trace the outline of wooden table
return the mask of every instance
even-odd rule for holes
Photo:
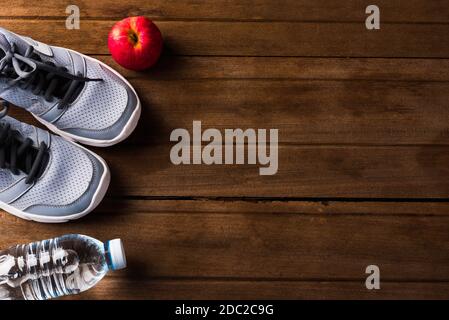
[[[77,297],[83,299],[135,299],[358,298],[449,298],[449,7],[446,0],[347,0],[343,1],[315,0],[194,1],[182,0],[75,1],[43,0],[33,6],[26,1],[1,1],[0,26],[47,43],[71,48],[96,57],[121,71],[137,89],[143,103],[143,112],[139,127],[129,139],[117,146],[94,150],[106,159],[112,171],[112,183],[104,203],[86,218],[62,225],[46,225],[24,221],[0,212],[0,247],[72,233],[84,233],[103,240],[120,237],[125,241],[129,264],[128,270],[109,274],[95,289]],[[258,165],[173,165],[170,160],[170,133],[176,128],[192,129],[192,120],[201,120],[203,129],[250,128],[279,129],[279,172],[270,176],[259,176]],[[109,57],[107,35],[114,22],[130,15],[146,15],[157,23],[165,39],[165,52],[159,64],[149,72],[137,73],[123,70]],[[65,7],[75,3],[81,8],[81,30],[66,30]],[[367,30],[365,8],[372,2],[380,7],[381,30]],[[365,268],[373,264],[380,267],[381,290],[367,290]],[[27,112],[14,110],[13,115],[22,120],[35,123]]]

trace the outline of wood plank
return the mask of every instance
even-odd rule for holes
[[[447,147],[398,147],[304,146],[280,146],[278,150],[279,156],[279,167],[276,175],[259,176],[259,165],[173,165],[170,160],[170,146],[164,145],[153,146],[124,145],[106,149],[95,150],[106,159],[112,170],[113,180],[110,191],[110,195],[159,196],[217,196],[240,197],[270,197],[371,198],[449,198],[449,172],[447,164],[449,160],[449,151]]]
[[[96,1],[80,0],[76,2],[81,10],[81,18],[114,18],[118,19],[127,16],[144,15],[157,19],[215,19],[238,20],[313,21],[358,21],[363,22],[366,17],[365,9],[371,2],[364,0],[347,0],[343,2],[330,2],[326,0],[292,0],[274,1],[268,0],[246,1],[231,0],[225,1],[215,1],[199,0],[193,1],[183,0],[177,1],[155,0],[150,2],[143,0],[116,1],[110,0]],[[419,0],[399,1],[377,0],[376,4],[381,10],[381,22],[419,22],[446,23],[449,19],[449,10],[445,0]],[[74,3],[69,0],[46,0],[40,1],[39,6],[31,6],[25,1],[15,1],[15,6],[10,6],[6,0],[1,0],[2,16],[60,17],[65,15],[65,7]]]
[[[325,58],[303,57],[225,57],[203,56],[183,56],[163,55],[155,67],[145,72],[134,72],[121,67],[109,56],[97,55],[93,57],[102,61],[116,69],[127,78],[140,81],[144,79],[159,80],[227,79],[259,79],[312,80],[376,80],[399,81],[449,81],[449,59],[415,59],[361,58]]]
[[[263,209],[259,213],[260,204],[223,201],[214,202],[206,201],[187,202],[171,200],[162,205],[160,201],[142,201],[138,202],[109,199],[96,212],[75,223],[59,225],[45,225],[27,222],[0,212],[0,247],[4,248],[14,244],[52,237],[68,233],[80,233],[87,234],[102,240],[118,237],[123,239],[128,256],[129,268],[125,271],[110,274],[110,279],[125,277],[128,285],[130,280],[150,280],[154,278],[222,278],[217,280],[262,280],[275,279],[279,281],[357,281],[363,286],[366,266],[373,264],[380,266],[382,281],[409,281],[413,282],[448,281],[449,267],[449,235],[447,231],[449,216],[429,215],[434,209],[416,208],[414,203],[409,203],[407,208],[395,208],[396,204],[384,203],[382,210],[359,203],[353,204],[352,211],[357,210],[359,214],[332,214],[334,202],[329,203],[325,213],[300,214],[304,212],[318,211],[326,205],[296,202],[287,203],[276,201],[264,203]],[[384,214],[390,206],[395,214]],[[298,213],[291,213],[294,204]],[[223,207],[215,212],[217,206]],[[160,211],[165,205],[165,212]]]
[[[237,198],[233,199],[205,198],[196,198],[192,200],[163,199],[147,200],[125,199],[126,209],[130,212],[138,212],[152,214],[169,214],[174,212],[188,214],[229,214],[231,218],[233,214],[281,214],[286,215],[291,214],[315,216],[357,215],[362,216],[429,216],[442,217],[449,216],[449,201],[393,201],[389,202],[383,201],[320,201],[300,201],[285,199],[247,199],[241,200]],[[114,197],[106,197],[105,203],[97,209],[102,215],[113,210],[122,199]]]
[[[379,32],[368,31],[363,23],[320,23],[314,22],[306,23],[284,22],[265,23],[261,22],[214,22],[204,21],[200,22],[180,21],[157,21],[165,40],[166,52],[178,55],[200,55],[213,56],[217,55],[234,56],[279,56],[388,57],[420,57],[445,58],[449,57],[449,44],[446,40],[449,32],[449,24],[385,24]],[[20,34],[24,34],[46,43],[67,47],[89,54],[108,54],[107,35],[114,21],[83,21],[81,30],[66,30],[64,20],[40,20],[0,19],[0,25]],[[86,30],[95,30],[95,32],[86,32]]]
[[[230,281],[210,280],[206,281],[196,280],[163,280],[157,279],[145,281],[106,277],[94,288],[80,295],[69,297],[73,299],[87,300],[94,299],[155,299],[159,300],[184,299],[205,300],[209,299],[226,300],[250,300],[255,298],[272,300],[283,299],[407,299],[446,299],[449,294],[449,284],[445,283],[381,282],[381,290],[366,290],[363,281],[351,282],[286,281]]]

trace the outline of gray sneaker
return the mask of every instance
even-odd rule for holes
[[[50,46],[0,28],[0,97],[13,104],[28,110],[42,123],[54,132],[71,140],[94,146],[109,146],[117,143],[129,136],[136,126],[140,116],[141,108],[138,96],[130,84],[117,72],[102,62],[69,49]]]
[[[103,159],[97,155],[74,143],[46,131],[24,123],[6,115],[6,108],[0,114],[0,208],[12,214],[25,219],[41,222],[56,223],[77,219],[87,214],[97,206],[105,195],[110,179],[109,169]]]

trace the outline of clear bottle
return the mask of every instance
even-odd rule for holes
[[[14,246],[0,252],[0,300],[42,300],[80,293],[93,287],[100,281],[109,270],[118,270],[126,267],[126,259],[122,242],[119,238],[103,243],[88,236],[72,234],[28,244]]]

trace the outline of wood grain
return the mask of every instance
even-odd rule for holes
[[[205,80],[224,79],[272,79],[295,80],[375,80],[398,81],[449,81],[449,59],[416,59],[398,58],[394,59],[382,58],[325,58],[303,57],[230,57],[208,56],[177,56],[164,54],[155,66],[149,70],[142,72],[134,72],[121,67],[110,56],[102,55],[94,55],[93,57],[102,61],[116,69],[128,79],[133,81],[152,80],[188,80],[201,79]]]
[[[404,299],[441,299],[449,294],[449,286],[446,282],[437,283],[407,282],[385,282],[381,284],[381,290],[365,290],[363,281],[341,281],[337,282],[319,281],[257,281],[191,280],[176,280],[152,279],[144,281],[140,280],[131,280],[124,278],[106,278],[98,286],[87,292],[70,298],[83,300],[98,299],[137,299],[141,300],[148,299],[187,299],[201,300],[205,299],[232,300],[254,300],[254,296],[260,299],[354,299],[396,299],[400,297]]]
[[[382,57],[449,58],[449,44],[446,37],[449,32],[449,24],[385,24],[379,32],[368,31],[363,23],[325,23],[311,22],[307,23],[285,22],[266,23],[262,22],[230,22],[188,21],[157,21],[164,37],[165,51],[175,55],[236,56],[302,56],[331,57]],[[65,20],[39,20],[0,19],[0,25],[20,34],[25,34],[40,41],[50,44],[67,47],[89,54],[108,54],[107,35],[114,23],[113,21],[83,21],[80,30],[66,30]],[[85,32],[85,30],[95,30],[95,32]]]
[[[351,21],[364,22],[366,17],[365,8],[372,3],[365,0],[346,0],[340,3],[323,0],[308,1],[304,0],[289,0],[275,1],[267,0],[245,1],[234,0],[218,1],[198,0],[194,1],[184,0],[177,1],[155,0],[149,2],[145,0],[133,0],[123,1],[105,0],[99,1],[79,0],[75,2],[80,8],[82,18],[111,18],[120,19],[127,16],[145,15],[155,19],[178,19],[201,20],[207,19],[228,20],[251,20],[288,21]],[[449,19],[449,10],[445,0],[417,0],[401,1],[377,0],[376,3],[381,9],[382,22],[395,22],[446,23]],[[39,2],[39,6],[31,6],[24,0],[15,1],[16,6],[11,6],[7,0],[1,0],[2,16],[15,17],[58,17],[65,16],[65,8],[75,3],[69,0],[44,0]]]

